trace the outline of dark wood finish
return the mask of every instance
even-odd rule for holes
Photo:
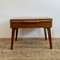
[[[12,28],[12,32],[11,41],[11,51],[13,49],[14,37],[15,31],[16,30]]]
[[[47,28],[48,34],[49,43],[50,45],[50,49],[52,49],[52,41],[51,36],[51,32],[50,28]]]
[[[12,32],[11,43],[11,49],[13,49],[14,36],[15,31],[16,29],[16,36],[15,40],[17,41],[18,29],[19,28],[44,28],[45,38],[46,39],[47,39],[46,30],[47,28],[48,32],[48,36],[49,40],[50,48],[52,48],[52,46],[51,33],[50,29],[52,26],[52,19],[50,18],[35,18],[29,19],[31,18],[27,19],[10,19],[10,27],[12,28]]]
[[[47,40],[47,35],[46,28],[44,28],[45,40]]]
[[[11,19],[10,22],[10,27],[13,28],[40,28],[45,27],[43,28],[52,27],[52,19],[50,18],[42,18],[40,19]]]
[[[18,27],[16,30],[16,34],[15,41],[17,41],[18,31]]]

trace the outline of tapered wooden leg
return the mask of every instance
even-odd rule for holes
[[[11,40],[11,51],[13,48],[14,39],[15,29],[12,29],[12,33]]]
[[[50,28],[47,28],[48,33],[48,37],[50,46],[50,49],[52,49],[52,43],[51,32]]]
[[[44,30],[45,40],[47,40],[47,35],[46,28],[44,28]]]
[[[15,41],[17,41],[18,31],[18,27],[16,30],[16,34]]]

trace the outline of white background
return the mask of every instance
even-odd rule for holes
[[[9,22],[11,18],[15,18],[30,17],[40,17],[38,18],[45,17],[49,17],[53,18],[53,26],[51,30],[52,30],[52,37],[55,38],[60,38],[60,1],[58,0],[0,0],[0,38],[10,38],[11,37],[11,33],[10,24]],[[38,37],[39,38],[40,37],[44,37],[43,29],[37,28],[39,29],[34,28],[36,29],[19,29],[19,37]]]

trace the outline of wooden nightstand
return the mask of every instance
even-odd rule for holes
[[[45,38],[46,41],[47,39],[46,30],[47,28],[49,41],[50,47],[51,50],[52,48],[52,43],[51,32],[50,28],[52,27],[52,18],[28,18],[26,19],[10,19],[10,26],[12,29],[11,44],[11,49],[13,49],[14,38],[15,32],[16,32],[16,36],[15,40],[17,40],[18,30],[20,28],[44,28]],[[15,31],[15,30],[16,30],[16,31]]]

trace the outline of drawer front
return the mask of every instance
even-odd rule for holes
[[[43,23],[45,22],[39,23],[21,23],[11,22],[10,25],[11,28],[41,28],[46,27],[44,28],[52,27],[52,22],[47,22]]]

